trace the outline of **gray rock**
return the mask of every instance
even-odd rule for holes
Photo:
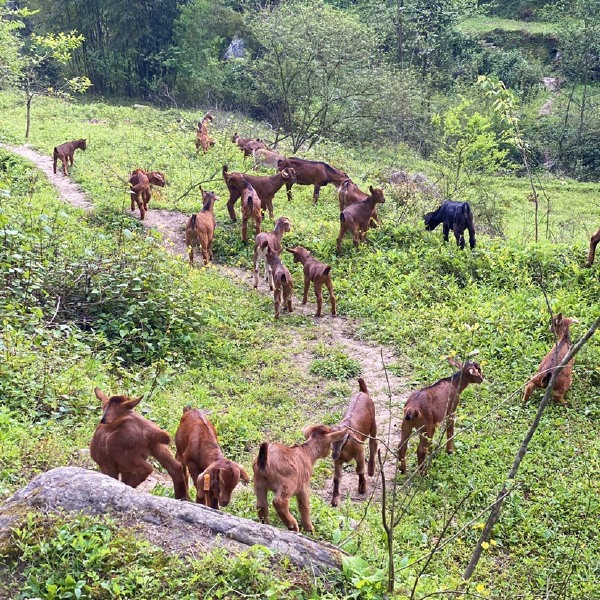
[[[275,556],[286,557],[295,565],[319,573],[340,567],[343,552],[331,545],[314,541],[302,535],[238,517],[197,504],[143,493],[103,474],[76,467],[55,468],[37,477],[0,506],[0,541],[7,536],[11,526],[17,526],[19,517],[32,508],[44,511],[53,510],[94,515],[109,515],[132,529],[135,533],[139,531],[152,542],[179,554],[187,554],[198,549],[221,545],[233,551],[247,550],[249,546],[259,544],[273,549]]]

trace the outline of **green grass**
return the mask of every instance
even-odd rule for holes
[[[478,35],[497,30],[504,31],[521,31],[528,34],[554,35],[558,29],[554,23],[546,22],[538,22],[534,21],[530,22],[486,16],[480,16],[467,19],[461,22],[456,28],[463,33],[477,34]]]
[[[218,145],[206,157],[194,155],[193,129],[177,123],[181,115],[193,126],[193,113],[134,109],[94,101],[71,106],[47,99],[35,100],[31,144],[48,154],[57,142],[88,136],[88,151],[76,153],[73,176],[101,209],[89,219],[57,202],[52,190],[41,180],[32,183],[32,172],[19,161],[10,163],[0,188],[12,190],[0,207],[2,222],[20,235],[0,267],[12,300],[0,306],[5,325],[0,381],[5,402],[0,417],[0,482],[5,496],[41,470],[70,463],[90,465],[78,451],[86,447],[99,415],[92,386],[138,394],[154,390],[139,408],[173,434],[185,403],[210,409],[226,453],[249,469],[260,440],[300,441],[302,426],[315,421],[334,422],[345,410],[350,388],[336,379],[358,375],[352,355],[319,344],[310,375],[298,365],[296,353],[317,335],[312,319],[295,316],[273,321],[271,300],[234,283],[216,269],[193,269],[162,251],[153,236],[128,217],[127,188],[121,181],[135,166],[165,170],[171,184],[154,197],[150,206],[190,212],[199,209],[199,192],[182,197],[192,183],[215,177],[206,187],[218,192],[215,256],[219,263],[251,267],[251,249],[240,243],[239,226],[230,224],[225,207],[226,189],[218,173],[224,161],[233,169],[244,168],[241,153],[228,141],[234,131],[259,136],[266,130],[233,115],[218,113],[213,129]],[[285,243],[303,245],[332,266],[339,313],[357,318],[357,336],[394,346],[401,360],[391,367],[419,387],[451,373],[442,356],[477,351],[487,382],[465,392],[459,414],[455,456],[437,452],[428,476],[408,488],[412,499],[395,534],[399,598],[407,598],[423,562],[411,564],[430,552],[450,512],[469,494],[449,527],[454,540],[437,553],[417,586],[417,597],[456,586],[479,532],[482,509],[493,500],[537,406],[520,404],[520,389],[551,345],[544,289],[552,308],[582,321],[572,332],[576,339],[599,313],[598,270],[582,267],[587,241],[600,220],[597,185],[547,177],[543,182],[551,201],[547,240],[544,220],[540,227],[541,242],[535,245],[527,179],[504,176],[485,180],[485,199],[475,189],[467,195],[481,227],[476,251],[462,251],[441,241],[441,231],[424,232],[420,215],[434,203],[416,193],[404,198],[389,189],[381,213],[383,224],[357,252],[346,238],[341,258],[335,255],[338,213],[334,190],[324,187],[318,206],[311,205],[312,188],[295,187],[291,204],[282,192],[275,200],[276,217],[286,213],[294,225]],[[569,408],[550,406],[530,447],[512,495],[477,572],[472,591],[494,598],[521,597],[558,597],[559,583],[569,576],[569,598],[597,598],[599,541],[598,509],[600,345],[597,335],[578,356]],[[381,597],[378,569],[385,568],[386,552],[378,507],[348,501],[334,510],[313,493],[311,504],[318,539],[338,542],[364,520],[344,548],[368,562],[347,569],[350,587],[338,595]],[[102,312],[87,329],[68,315],[58,315],[65,332],[48,325],[57,304],[51,286],[78,279],[61,265],[94,265],[105,259],[108,276],[94,275],[104,294],[119,310]],[[341,166],[360,184],[379,182],[388,170],[402,168],[435,177],[435,167],[402,148],[352,149],[322,143],[308,155]],[[12,95],[3,94],[0,139],[21,143],[24,111]],[[147,311],[138,310],[135,285],[122,298],[110,296],[110,282],[135,281],[148,297]],[[252,491],[237,491],[228,512],[255,519]],[[29,262],[44,294],[31,294],[25,276],[13,269]],[[330,461],[319,462],[312,485],[318,489],[331,474]],[[283,256],[295,279],[298,299],[301,271]],[[416,464],[414,446],[409,449],[409,466]],[[56,252],[34,253],[38,248],[56,248]],[[299,337],[289,343],[292,327]]]

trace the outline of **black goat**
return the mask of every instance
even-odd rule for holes
[[[475,234],[475,230],[472,213],[468,202],[463,202],[445,201],[440,208],[435,211],[425,214],[424,219],[426,230],[433,230],[442,222],[444,239],[447,243],[450,229],[454,232],[457,244],[463,250],[465,245],[464,230],[468,228],[469,234],[469,245],[472,250],[476,245]]]

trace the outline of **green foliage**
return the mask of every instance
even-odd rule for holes
[[[361,372],[360,364],[355,360],[350,358],[342,349],[336,348],[334,349],[321,347],[319,353],[323,357],[313,360],[309,368],[309,372],[328,379],[344,380],[358,377]]]

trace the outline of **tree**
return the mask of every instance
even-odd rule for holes
[[[7,9],[5,2],[0,2],[0,88],[5,87],[15,82],[18,78],[21,68],[21,57],[20,53],[22,44],[17,32],[23,27],[23,23],[18,17],[27,16],[28,11],[12,11]]]
[[[361,123],[378,117],[384,98],[390,97],[389,73],[385,71],[376,47],[375,36],[352,15],[317,0],[302,2],[296,0],[261,10],[251,24],[255,38],[263,47],[251,70],[257,97],[257,107],[263,107],[267,117],[279,128],[290,136],[294,153],[304,144],[311,146],[322,136],[333,137],[349,133]],[[402,86],[396,91],[402,96]]]
[[[21,70],[18,77],[20,87],[25,95],[26,101],[26,126],[25,139],[29,137],[31,117],[31,106],[33,99],[36,95],[53,95],[67,99],[71,97],[71,93],[78,93],[85,92],[92,84],[86,76],[80,76],[69,79],[65,79],[60,86],[53,85],[52,68],[55,64],[65,64],[69,62],[73,50],[80,47],[84,40],[83,36],[73,31],[68,33],[49,34],[45,36],[32,34],[27,48],[21,59]]]

